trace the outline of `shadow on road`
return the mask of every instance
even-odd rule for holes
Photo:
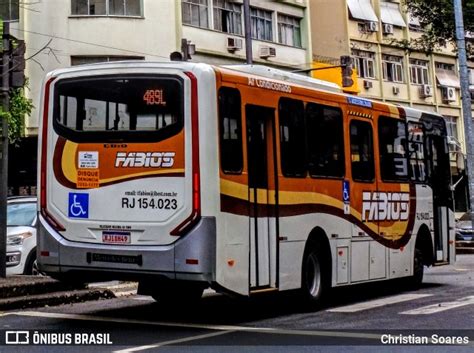
[[[193,305],[184,304],[179,306],[162,305],[158,302],[138,301],[131,306],[97,311],[95,315],[154,321],[176,322],[208,324],[236,325],[249,322],[282,317],[293,314],[315,312],[325,310],[329,308],[361,302],[404,293],[413,292],[403,281],[397,280],[383,282],[357,285],[349,287],[333,289],[321,307],[317,310],[308,308],[301,299],[297,291],[290,291],[272,294],[263,294],[249,298],[237,297],[231,297],[223,295],[217,295],[205,297]],[[439,284],[423,283],[419,291],[443,286]]]

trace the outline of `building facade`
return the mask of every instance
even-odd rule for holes
[[[408,50],[400,43],[421,37],[423,30],[419,21],[406,12],[401,0],[311,0],[312,47],[315,58],[321,55],[337,58],[343,55],[350,55],[353,59],[353,66],[357,73],[359,95],[366,97],[438,113],[444,116],[450,137],[451,161],[453,183],[461,180],[456,189],[456,209],[461,211],[466,209],[466,189],[464,171],[457,162],[465,151],[458,62],[452,45],[447,43],[434,53],[429,55],[425,53]],[[471,82],[474,86],[474,62],[470,61]]]

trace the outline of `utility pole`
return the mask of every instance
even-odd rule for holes
[[[7,230],[7,224],[6,220],[7,214],[8,177],[8,123],[6,118],[2,118],[1,146],[0,185],[0,278],[6,278],[6,252]],[[9,110],[9,55],[10,43],[9,22],[3,21],[3,30],[2,41],[3,45],[2,68],[2,77],[1,81],[2,85],[0,90],[2,101],[2,112],[8,112]]]
[[[246,54],[246,63],[252,66],[253,62],[252,43],[250,13],[250,6],[249,1],[251,0],[243,0],[243,6],[244,22],[245,32]]]
[[[465,40],[465,33],[463,17],[462,4],[461,0],[454,0],[454,9],[456,29],[456,35],[460,73],[460,79],[462,102],[463,117],[464,123],[466,143],[467,167],[468,186],[470,203],[471,218],[474,211],[474,157],[473,153],[474,143],[473,128],[471,106],[471,99],[470,95]],[[474,230],[474,218],[472,218],[472,226]]]

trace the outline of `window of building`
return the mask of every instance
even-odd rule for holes
[[[297,47],[301,47],[301,38],[300,23],[301,19],[296,17],[280,14],[278,14],[278,39],[279,43]]]
[[[427,179],[427,171],[425,155],[424,148],[424,132],[422,124],[412,123],[410,122],[407,124],[408,128],[408,137],[409,167],[409,174],[412,181],[424,183]]]
[[[408,13],[408,19],[409,29],[413,31],[423,31],[419,18],[412,14],[413,13]]]
[[[454,71],[455,69],[455,68],[454,64],[450,64],[446,63],[436,62],[435,65],[436,69],[440,69],[450,71]]]
[[[474,85],[474,69],[468,69],[468,75],[469,85]]]
[[[452,143],[449,144],[449,150],[456,153],[457,147],[455,146],[459,144],[458,136],[457,125],[458,118],[454,116],[444,116],[444,120],[445,120],[448,139],[451,139]]]
[[[310,175],[314,177],[343,177],[345,172],[344,163],[344,141],[342,111],[338,108],[330,107],[312,103],[308,103],[306,107],[306,129],[308,145],[308,159]]]
[[[407,149],[407,142],[406,125],[403,121],[396,119],[384,117],[380,117],[378,127],[379,139],[380,167],[382,180],[387,181],[402,181],[407,180],[408,176]]]
[[[72,56],[71,59],[71,66],[72,66],[97,63],[104,62],[114,61],[137,60],[144,60],[144,57],[136,56]]]
[[[369,182],[373,182],[375,175],[374,164],[373,141],[373,136],[371,124],[364,121],[352,120],[350,124],[351,161],[352,177],[354,181]]]
[[[18,21],[19,19],[19,5],[20,1],[18,0],[2,0],[0,3],[0,15],[3,21]]]
[[[389,55],[382,55],[383,77],[384,80],[392,82],[396,82],[403,83],[403,58],[401,57]]]
[[[458,140],[457,125],[457,117],[453,116],[444,116],[445,122],[446,122],[447,136],[452,137],[457,141]]]
[[[410,59],[410,75],[411,83],[418,84],[429,84],[428,62],[426,61],[415,59]]]
[[[208,0],[182,0],[182,19],[184,24],[186,24],[204,28],[209,28],[208,11]]]
[[[213,0],[214,25],[214,29],[220,31],[228,33],[237,34],[242,34],[242,5],[237,3],[226,0]]]
[[[443,87],[449,87],[460,88],[460,83],[459,78],[456,73],[454,64],[450,64],[446,63],[436,62],[435,65],[436,69],[435,73],[438,84]]]
[[[74,15],[101,16],[142,16],[141,0],[72,0],[71,4],[72,8],[71,13]]]
[[[272,12],[266,10],[255,8],[250,8],[251,26],[251,34],[253,39],[271,41],[273,40],[273,33],[272,29],[273,25],[272,16]]]
[[[279,104],[279,119],[280,137],[281,159],[281,167],[283,175],[290,177],[304,177],[306,174],[305,151],[305,138],[304,115],[304,107],[303,102],[296,100],[285,98],[281,98]]]
[[[243,166],[242,135],[241,120],[241,98],[239,90],[233,88],[223,87],[219,91],[219,111],[220,133],[220,158],[222,171],[225,173],[241,173]]]
[[[375,53],[371,52],[356,50],[352,50],[351,53],[354,59],[353,62],[353,68],[357,70],[358,76],[361,78],[369,78],[374,79],[376,78],[375,73]]]

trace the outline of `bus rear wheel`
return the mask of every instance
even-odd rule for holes
[[[327,284],[326,275],[323,256],[321,254],[317,249],[310,247],[305,252],[303,261],[302,282],[302,294],[305,300],[310,306],[315,307],[320,306],[322,300],[327,290]]]
[[[414,256],[413,269],[413,274],[410,280],[412,287],[416,288],[420,286],[422,282],[424,273],[424,262],[423,255],[422,251],[418,248],[415,248]]]

